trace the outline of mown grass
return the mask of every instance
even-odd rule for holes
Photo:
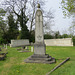
[[[16,50],[18,48],[12,48],[8,47],[8,53],[6,59],[4,61],[0,61],[0,75],[46,75],[46,73],[47,73],[56,66],[68,57],[70,57],[70,60],[63,65],[52,73],[49,75],[75,75],[75,47],[59,47],[51,46],[53,47],[47,46],[46,49],[46,53],[55,58],[56,58],[56,63],[52,64],[44,64],[30,63],[25,63],[24,61],[25,59],[33,54],[32,52],[27,52],[21,53]]]

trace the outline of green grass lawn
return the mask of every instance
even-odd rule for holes
[[[70,60],[63,65],[59,68],[57,69],[52,73],[49,75],[75,75],[75,47],[58,47],[52,46],[54,47],[47,46],[46,49],[46,53],[55,58],[56,58],[56,63],[52,64],[44,64],[30,63],[25,63],[24,61],[25,59],[33,54],[34,53],[30,52],[21,53],[16,50],[18,48],[12,48],[8,47],[8,53],[6,59],[4,61],[0,61],[0,75],[46,75],[46,73],[47,73],[56,66],[68,57],[70,57]]]

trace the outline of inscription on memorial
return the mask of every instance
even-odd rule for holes
[[[40,36],[37,36],[38,40],[41,40],[42,36],[38,35]]]

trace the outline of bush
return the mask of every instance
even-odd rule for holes
[[[29,42],[31,43],[32,41],[34,44],[35,40],[35,31],[34,30],[30,32]]]
[[[72,38],[73,42],[73,46],[75,46],[75,38]]]
[[[2,44],[2,40],[4,39],[0,38],[0,44]]]
[[[52,35],[48,34],[44,34],[44,39],[53,39],[54,37]]]
[[[0,44],[6,43],[5,39],[1,38],[0,39]]]

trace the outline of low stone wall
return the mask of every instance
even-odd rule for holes
[[[73,46],[72,38],[65,38],[63,39],[45,39],[44,41],[47,47],[48,46]]]
[[[11,40],[10,48],[11,47],[20,47],[18,46],[22,47],[21,46],[29,45],[29,40],[27,39],[23,40]]]

